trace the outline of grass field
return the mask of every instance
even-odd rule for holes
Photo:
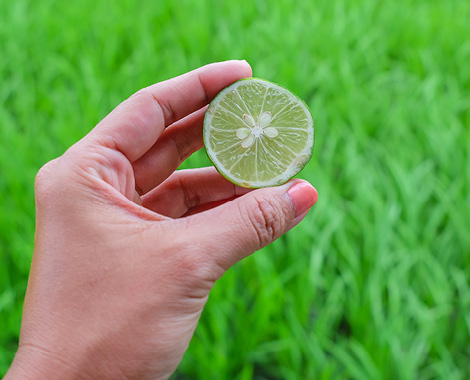
[[[188,351],[173,379],[469,379],[470,371],[470,2],[466,0],[392,0],[232,1],[95,1],[14,0],[0,2],[0,374],[4,374],[16,350],[24,295],[33,247],[34,227],[34,176],[41,165],[57,156],[85,134],[118,103],[142,87],[211,62],[235,58],[249,60],[256,76],[283,84],[304,99],[311,109],[317,126],[313,159],[299,176],[313,182],[319,193],[319,201],[305,220],[285,237],[235,266],[215,286]],[[210,165],[204,152],[198,152],[184,164],[185,168]]]

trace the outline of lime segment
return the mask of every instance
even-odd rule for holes
[[[219,172],[233,183],[245,187],[254,188],[272,186],[282,184],[300,172],[311,157],[314,141],[313,119],[305,103],[290,91],[276,84],[256,78],[241,79],[223,89],[210,104],[204,118],[204,143],[209,157]]]

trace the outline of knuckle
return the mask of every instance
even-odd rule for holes
[[[189,141],[187,136],[176,136],[170,132],[167,136],[173,146],[179,161],[180,162],[184,161],[189,155],[191,151],[191,141]]]
[[[135,99],[144,99],[143,101],[151,100],[156,107],[159,108],[162,113],[166,125],[172,124],[177,118],[176,114],[173,109],[170,102],[166,101],[161,97],[154,91],[152,91],[151,87],[145,87],[135,93],[132,97]]]
[[[131,130],[137,130],[148,121],[149,117],[149,113],[155,103],[151,93],[148,88],[144,88],[139,90],[130,96],[121,106],[122,111],[126,113],[126,119],[129,124],[133,129]]]
[[[130,96],[128,100],[132,103],[143,103],[145,104],[153,101],[153,98],[150,90],[148,87],[144,87],[135,92]]]
[[[53,176],[54,170],[55,160],[54,160],[47,163],[40,168],[36,176],[35,181],[35,193],[37,198],[41,198],[44,197],[51,192],[54,188],[53,182],[54,180],[54,174]]]
[[[188,247],[187,243],[186,245],[177,251],[172,253],[171,261],[168,264],[166,272],[170,279],[179,278],[184,280],[180,284],[179,290],[183,292],[186,296],[193,298],[202,298],[206,297],[215,282],[221,275],[214,263],[214,261],[209,254],[194,247]]]
[[[178,186],[183,192],[184,203],[188,210],[190,210],[195,207],[199,206],[202,203],[200,195],[198,191],[193,187],[192,187],[190,183],[185,183],[184,179],[183,178],[185,177],[179,177],[178,180]]]
[[[70,191],[72,184],[70,180],[70,168],[64,161],[62,156],[47,163],[41,167],[36,175],[34,186],[36,202],[38,206],[49,206],[57,203],[57,201]],[[64,174],[64,172],[69,174]]]
[[[258,244],[260,248],[265,246],[273,241],[281,235],[284,223],[284,215],[280,204],[268,199],[254,199],[254,205],[248,209],[248,219],[251,227],[258,241]]]
[[[186,279],[193,284],[198,284],[206,282],[213,282],[216,280],[213,277],[212,263],[208,255],[195,249],[187,249],[181,251],[180,256],[178,261],[177,259],[178,269],[184,273]]]

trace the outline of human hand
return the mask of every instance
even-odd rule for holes
[[[293,180],[282,186],[249,191],[233,185],[211,168],[175,171],[184,159],[202,146],[202,121],[207,103],[223,88],[237,79],[251,76],[251,67],[244,61],[231,61],[209,65],[178,77],[143,89],[121,104],[84,138],[57,159],[45,165],[38,174],[36,181],[37,228],[32,266],[25,302],[19,349],[6,379],[165,379],[173,373],[187,348],[209,293],[214,284],[233,264],[273,241],[300,222],[317,199],[316,190],[305,181]]]

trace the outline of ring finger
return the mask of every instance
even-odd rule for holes
[[[147,208],[160,214],[174,218],[178,218],[183,216],[201,211],[212,207],[231,199],[247,193],[252,190],[234,185],[218,173],[214,167],[206,167],[197,169],[179,170],[173,174],[159,186],[144,196],[142,198],[142,205]]]

